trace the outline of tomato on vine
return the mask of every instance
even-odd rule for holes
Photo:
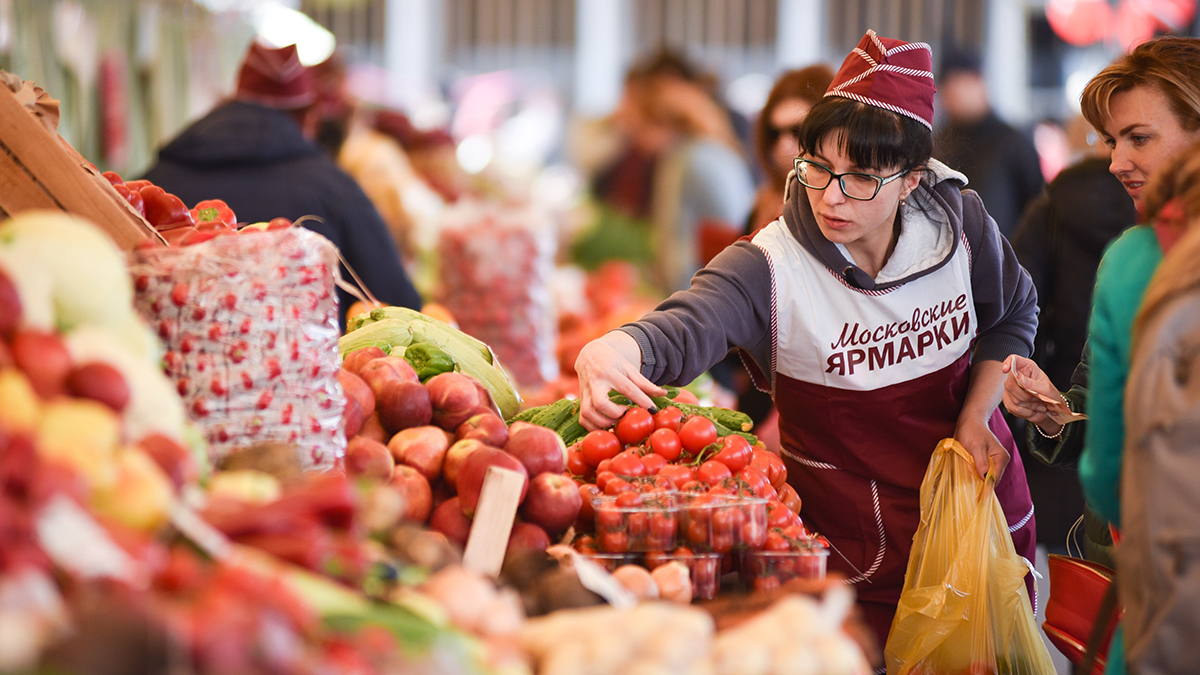
[[[678,434],[674,431],[668,428],[660,428],[655,430],[650,434],[648,443],[652,452],[663,457],[668,462],[673,462],[677,460],[681,454],[682,450],[682,445]]]
[[[753,449],[748,440],[741,436],[731,434],[721,439],[720,449],[714,458],[722,462],[734,473],[738,472],[749,464],[752,458]]]
[[[717,485],[723,480],[732,476],[730,469],[723,463],[715,459],[703,462],[697,470],[697,480],[710,486]]]
[[[612,458],[621,451],[621,443],[615,434],[607,430],[599,429],[590,432],[585,436],[580,446],[584,461],[590,466],[597,467],[602,460]]]
[[[619,476],[634,477],[642,476],[646,474],[646,468],[640,457],[630,451],[622,451],[613,457],[609,466],[610,470]]]
[[[717,440],[718,436],[715,424],[712,420],[702,415],[691,415],[680,427],[679,436],[683,449],[696,456],[703,449]]]
[[[675,432],[679,432],[682,421],[683,413],[681,409],[673,406],[666,406],[653,416],[655,429],[669,429]]]
[[[637,445],[646,440],[654,429],[654,418],[647,410],[637,407],[628,409],[615,425],[615,433],[619,440],[626,445]]]

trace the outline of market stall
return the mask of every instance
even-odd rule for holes
[[[352,318],[339,335],[336,300],[337,254],[327,240],[288,221],[244,224],[218,200],[188,205],[155,185],[97,171],[30,114],[39,104],[35,89],[24,107],[8,88],[0,88],[0,139],[10,163],[0,167],[5,220],[0,229],[0,671],[117,672],[607,673],[867,673],[881,655],[855,614],[851,588],[825,572],[826,541],[803,527],[800,496],[787,485],[783,463],[759,444],[747,417],[673,389],[653,415],[633,405],[613,429],[584,432],[573,397],[525,402],[519,382],[547,383],[557,371],[551,346],[521,362],[524,332],[501,332],[503,350],[419,311],[379,306]],[[463,268],[454,293],[465,324],[474,295],[496,278]],[[528,323],[542,325],[535,295],[515,295],[531,306]],[[537,241],[496,229],[517,247]]]

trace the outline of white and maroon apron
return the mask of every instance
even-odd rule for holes
[[[854,289],[803,249],[779,220],[756,235],[752,242],[766,253],[773,280],[773,326],[772,383],[788,480],[804,501],[802,513],[806,527],[825,536],[853,567],[835,553],[829,557],[829,568],[845,573],[883,647],[901,591],[909,553],[919,520],[919,489],[937,441],[953,436],[969,385],[970,353],[977,326],[970,277],[970,253],[964,236],[946,264],[930,274],[885,290]],[[1012,458],[996,490],[1018,553],[1032,562],[1035,550],[1033,509],[1021,459],[999,409],[990,418],[990,427]],[[1033,600],[1032,576],[1026,577]]]

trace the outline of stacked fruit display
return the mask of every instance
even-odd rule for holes
[[[658,409],[653,415],[614,392],[613,399],[629,407],[612,428],[587,432],[578,423],[578,402],[564,400],[530,410],[518,417],[555,428],[569,444],[566,467],[578,484],[582,504],[574,546],[583,553],[598,554],[610,567],[637,561],[651,569],[672,559],[684,562],[691,570],[694,589],[698,597],[712,597],[717,590],[721,570],[739,566],[748,585],[758,589],[773,587],[795,576],[820,577],[824,571],[825,542],[805,529],[799,515],[802,499],[786,481],[786,469],[780,457],[760,447],[748,432],[751,422],[743,413],[681,402],[668,397],[653,399]],[[792,552],[780,560],[757,552]]]
[[[522,476],[520,519],[514,526],[509,540],[543,549],[575,522],[582,502],[578,490],[565,474],[566,447],[560,436],[551,429],[527,422],[505,423],[504,416],[513,414],[520,402],[511,384],[483,344],[433,318],[400,308],[382,308],[348,323],[357,327],[340,340],[345,354],[339,377],[348,398],[344,423],[349,440],[345,463],[351,473],[390,477],[390,484],[405,497],[407,518],[427,525],[463,546],[467,540],[488,467],[497,466],[513,470]]]

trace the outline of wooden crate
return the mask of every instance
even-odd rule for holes
[[[20,104],[9,89],[0,85],[0,220],[25,210],[44,209],[64,211],[89,219],[106,231],[122,249],[128,250],[145,241],[163,241],[161,237],[112,187],[96,168],[56,134],[49,131]]]

